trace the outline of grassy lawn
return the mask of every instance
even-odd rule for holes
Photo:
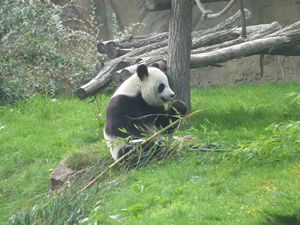
[[[49,185],[49,175],[56,166],[58,162],[69,154],[74,153],[85,146],[98,141],[100,132],[92,104],[74,99],[60,99],[52,102],[50,98],[37,98],[27,102],[21,103],[14,106],[0,106],[0,139],[0,174],[1,178],[0,191],[0,224],[2,224],[14,213],[24,206],[31,206],[37,196],[46,192]]]
[[[171,224],[300,224],[300,129],[297,124],[287,126],[283,125],[271,129],[270,124],[285,124],[299,121],[300,109],[286,94],[300,91],[299,83],[277,84],[266,83],[259,85],[245,85],[220,88],[192,89],[192,105],[194,110],[202,108],[203,112],[194,117],[191,122],[183,126],[178,135],[192,135],[203,146],[212,144],[220,150],[230,150],[225,152],[213,152],[193,151],[180,158],[154,163],[146,167],[133,170],[126,173],[120,168],[115,168],[101,180],[83,192],[78,191],[78,185],[82,185],[79,180],[67,190],[57,195],[46,195],[49,184],[49,175],[59,161],[67,157],[80,160],[85,160],[79,152],[107,157],[108,151],[103,141],[102,128],[105,106],[108,98],[103,98],[94,104],[74,99],[59,99],[53,102],[48,98],[38,98],[12,106],[0,106],[0,174],[1,178],[0,191],[0,224],[6,223],[13,214],[19,213],[10,223],[15,224]],[[95,160],[90,167],[94,174],[99,174],[100,161]]]

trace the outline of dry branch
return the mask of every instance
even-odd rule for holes
[[[197,31],[192,33],[192,38],[197,37],[203,35],[210,34],[214,32],[220,31],[237,27],[239,27],[242,25],[241,22],[241,16],[242,18],[241,12],[239,9],[234,15],[228,18],[216,26],[211,29]],[[244,11],[246,20],[250,18],[251,16],[251,12],[247,9],[245,7]]]

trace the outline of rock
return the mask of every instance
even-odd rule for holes
[[[74,171],[66,166],[64,163],[60,163],[58,166],[51,175],[50,184],[50,190],[53,191],[59,187],[60,186],[66,183],[70,177],[71,177],[73,173],[74,175]]]

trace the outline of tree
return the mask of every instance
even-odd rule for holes
[[[190,86],[190,58],[191,44],[192,22],[192,0],[172,0],[171,7],[171,14],[169,26],[168,52],[169,58],[168,64],[168,68],[170,79],[170,84],[172,88],[176,94],[176,99],[182,99],[186,103],[188,107],[188,111],[191,111]]]

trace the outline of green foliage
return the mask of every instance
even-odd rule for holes
[[[0,103],[14,102],[19,99],[23,99],[34,95],[38,93],[48,93],[53,96],[59,93],[65,93],[69,94],[73,92],[75,88],[87,81],[96,74],[97,54],[95,46],[96,41],[94,33],[78,30],[74,30],[66,26],[61,22],[60,17],[63,7],[51,4],[46,1],[34,0],[15,1],[11,0],[2,0],[0,10],[0,47],[1,51],[0,58]]]

